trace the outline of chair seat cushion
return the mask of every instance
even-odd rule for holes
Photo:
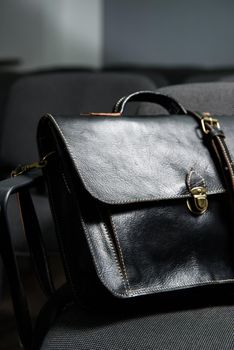
[[[74,309],[74,305],[69,305],[59,316],[53,326],[52,326],[44,339],[41,350],[77,349],[82,350],[94,349],[107,350],[135,350],[139,349],[150,350],[182,350],[186,349],[191,350],[229,350],[234,349],[234,306],[219,306],[169,312],[164,313],[150,314],[143,316],[135,316],[130,318],[125,314],[117,318],[113,315],[108,317],[99,313],[98,315],[87,311]]]

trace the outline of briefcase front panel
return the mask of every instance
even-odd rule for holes
[[[53,117],[47,114],[40,122],[38,134],[41,155],[56,154],[57,170],[52,166],[46,169],[55,216],[60,220],[65,215],[62,225],[57,226],[62,242],[65,257],[70,273],[69,277],[73,282],[77,280],[75,268],[69,269],[75,263],[78,271],[81,266],[85,272],[85,264],[80,257],[78,245],[66,243],[69,235],[85,238],[98,277],[104,286],[114,295],[122,298],[203,286],[230,283],[234,281],[232,214],[228,197],[220,175],[207,147],[204,143],[198,123],[188,115],[116,117],[62,116]],[[232,139],[234,124],[230,117],[223,116],[219,118],[225,133],[230,152],[234,155],[234,143]],[[59,192],[52,179],[61,177]],[[68,207],[72,203],[70,210],[63,210]],[[71,226],[65,224],[70,219]]]

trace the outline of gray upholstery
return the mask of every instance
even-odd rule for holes
[[[234,74],[230,75],[226,75],[222,76],[219,80],[225,82],[234,82]]]
[[[19,164],[23,164],[33,162],[38,159],[36,140],[36,128],[39,118],[44,114],[48,112],[55,114],[78,114],[84,111],[111,111],[114,104],[118,99],[124,95],[129,94],[138,90],[155,90],[156,88],[153,82],[147,78],[143,76],[133,74],[103,73],[88,73],[71,71],[67,72],[58,72],[30,75],[20,78],[12,87],[7,102],[5,113],[1,120],[0,137],[0,158],[2,164],[6,163],[11,170]],[[49,251],[53,252],[57,250],[52,222],[47,199],[43,194],[34,195],[34,201],[39,213],[42,229],[44,233]],[[22,230],[16,201],[11,201],[9,210],[11,218],[12,235],[14,244],[18,253],[22,253],[27,252],[24,237]],[[137,107],[132,105],[130,110],[134,113]]]
[[[234,115],[234,83],[228,82],[217,82],[213,83],[202,83],[190,84],[176,85],[162,88],[157,91],[164,93],[173,97],[179,101],[186,108],[191,110],[207,112],[218,114]],[[153,104],[144,104],[139,108],[138,113],[149,114],[153,114],[166,113],[163,109]]]
[[[207,74],[207,70],[202,67],[198,66],[165,65],[145,65],[136,65],[128,64],[124,65],[114,65],[103,68],[108,71],[128,72],[135,73],[139,73],[147,76],[155,82],[158,87],[168,86],[174,84],[180,84],[190,77]]]
[[[6,163],[16,165],[19,163],[32,162],[37,158],[36,141],[36,129],[37,123],[41,116],[47,113],[58,114],[78,114],[85,111],[111,111],[113,105],[121,96],[143,89],[156,89],[155,85],[147,77],[132,74],[104,73],[79,73],[71,72],[69,73],[58,73],[30,75],[20,79],[12,86],[8,99],[5,113],[2,121],[1,130],[0,158]]]
[[[10,72],[2,72],[0,69],[0,118],[2,118],[3,111],[5,103],[5,101],[11,85],[18,79],[20,75],[16,73]]]
[[[199,83],[210,82],[214,82],[222,80],[223,73],[216,71],[218,72],[210,72],[212,73],[206,72],[202,74],[198,74],[190,77],[184,80],[184,83]]]
[[[151,79],[155,83],[157,87],[161,87],[166,86],[170,84],[170,82],[165,75],[163,71],[162,75],[161,72],[157,69],[152,68],[154,67],[134,66],[130,66],[126,65],[128,66],[112,66],[104,68],[104,71],[110,72],[121,73],[141,74]]]
[[[80,310],[70,306],[63,312],[59,316],[47,334],[40,349],[43,350],[92,350],[96,349],[105,350],[174,350],[229,350],[234,349],[234,306],[223,306],[200,308],[192,310],[184,310],[154,313],[145,315],[139,314],[132,317],[126,312],[119,318],[109,315],[98,313],[97,314]]]

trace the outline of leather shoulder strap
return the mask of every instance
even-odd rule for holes
[[[225,140],[225,135],[220,125],[219,121],[209,113],[187,112],[198,119],[201,128],[204,136],[204,140],[213,158],[219,169],[223,175],[223,180],[226,186],[226,188],[229,194],[230,198],[234,206],[234,164],[232,158]]]

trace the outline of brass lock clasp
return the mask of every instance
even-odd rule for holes
[[[207,211],[208,207],[207,191],[205,187],[199,186],[200,187],[195,187],[190,189],[190,192],[192,196],[193,197],[187,200],[187,205],[190,211],[195,214],[199,215],[204,213]]]
[[[13,177],[21,175],[27,173],[32,170],[35,169],[40,169],[44,168],[47,164],[48,158],[49,157],[55,153],[56,152],[50,152],[40,160],[40,161],[29,164],[24,165],[20,165],[15,169],[11,172],[11,177]]]
[[[214,127],[218,129],[220,129],[220,127],[219,120],[212,117],[210,113],[206,112],[204,113],[202,113],[201,123],[202,129],[205,134],[208,134],[210,130],[209,131],[209,126]]]

